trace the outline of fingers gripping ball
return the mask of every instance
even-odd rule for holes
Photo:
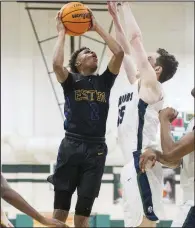
[[[77,2],[72,2],[63,6],[61,10],[62,12],[61,16],[62,22],[67,30],[66,33],[71,36],[78,36],[83,34],[87,31],[88,31],[91,26],[91,14],[86,6],[81,3]]]

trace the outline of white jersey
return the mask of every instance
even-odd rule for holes
[[[133,157],[132,152],[144,149],[148,147],[156,148],[157,145],[156,140],[158,130],[159,120],[158,115],[159,111],[163,108],[164,99],[161,100],[153,105],[149,105],[144,102],[139,98],[138,85],[138,80],[136,83],[124,89],[123,92],[119,98],[118,109],[119,109],[118,116],[118,124],[117,122],[118,130],[118,140],[122,150],[124,154],[125,160],[126,163],[130,162]],[[162,92],[163,95],[163,89]]]
[[[194,204],[194,184],[195,179],[194,174],[195,170],[194,169],[194,151],[189,154],[183,157],[182,166],[180,176],[180,183],[183,190],[183,198],[184,202],[189,201],[193,202],[193,206]],[[192,131],[194,127],[194,117],[190,122],[187,129],[186,133],[191,132],[193,132]]]

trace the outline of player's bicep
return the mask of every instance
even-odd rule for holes
[[[140,72],[140,73],[145,69],[151,69],[150,63],[149,63],[147,54],[145,50],[142,42],[141,37],[136,37],[135,39],[131,41],[131,44],[134,50],[134,55],[135,59],[138,69]]]
[[[53,69],[56,75],[57,79],[59,83],[62,83],[68,78],[69,72],[65,67],[56,65],[54,63],[53,68]]]
[[[127,75],[128,81],[129,79],[130,84],[134,84],[137,79],[136,80],[137,71],[136,67],[131,56],[126,54],[124,56],[123,63],[125,71]]]
[[[143,83],[148,87],[148,86],[152,88],[153,89],[155,89],[156,85],[158,81],[157,80],[156,72],[155,71],[148,60],[148,57],[143,45],[142,41],[140,37],[137,37],[132,41],[132,45],[135,51],[135,58],[138,69],[140,73],[140,77],[141,77]]]
[[[120,74],[119,73],[122,63],[124,55],[124,52],[122,52],[116,55],[113,55],[108,65],[108,68],[110,72],[116,75],[116,74]]]

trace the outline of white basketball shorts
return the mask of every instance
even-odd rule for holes
[[[140,153],[134,151],[134,159],[129,163],[123,167],[121,174],[121,182],[123,189],[123,201],[124,217],[125,227],[135,227],[139,226],[142,222],[144,216],[146,216],[149,220],[153,221],[157,221],[163,218],[164,213],[163,212],[163,206],[162,202],[163,192],[163,173],[161,164],[157,162],[153,168],[149,170],[145,173],[141,173],[139,169],[139,159]]]

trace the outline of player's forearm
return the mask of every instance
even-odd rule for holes
[[[124,52],[122,48],[114,38],[107,32],[98,24],[96,26],[96,31],[102,38],[108,46],[112,53],[116,56],[124,56]]]
[[[119,42],[123,49],[125,53],[125,54],[129,54],[130,56],[131,52],[130,49],[130,44],[129,44],[124,31],[121,25],[118,17],[114,17],[113,20],[115,28],[116,36],[116,40]]]
[[[156,86],[157,80],[155,72],[151,73],[152,69],[153,70],[149,63],[147,54],[144,47],[142,40],[142,34],[140,29],[131,10],[130,3],[126,2],[122,4],[121,11],[123,15],[125,24],[125,30],[127,35],[128,33],[128,40],[131,44],[131,46],[134,50],[134,55],[137,67],[140,73],[140,75],[144,79],[146,85],[150,85],[152,89],[156,90]],[[144,75],[141,73],[144,72]]]
[[[176,144],[171,134],[170,126],[170,122],[167,120],[161,120],[160,127],[161,144],[162,148],[164,154],[168,153],[176,147]]]
[[[123,15],[125,24],[125,30],[128,35],[128,41],[131,42],[133,38],[138,37],[142,37],[141,31],[139,27],[131,10],[130,3],[128,2],[124,2],[126,3],[123,3],[121,8],[120,9]]]
[[[177,168],[180,164],[180,159],[172,159],[170,155],[170,157],[168,156],[166,155],[168,154],[163,154],[159,151],[155,151],[156,154],[157,152],[157,161],[158,161],[162,164],[168,167],[173,168]]]
[[[159,157],[165,161],[170,162],[174,161],[175,162],[179,161],[186,155],[193,152],[195,150],[194,139],[194,132],[195,131],[191,132],[182,137],[169,152],[161,154]]]
[[[186,155],[193,152],[195,150],[194,146],[195,148],[194,141],[194,132],[191,132],[193,133],[189,133],[191,134],[191,138],[186,142],[182,142],[182,138],[176,145],[169,153],[163,154],[163,159],[167,161],[176,161],[180,160]]]
[[[125,54],[123,60],[124,68],[126,72],[128,80],[129,80],[130,84],[133,84],[136,80],[137,69],[136,69],[135,65],[131,56],[130,45],[128,42],[127,37],[126,39],[125,33],[120,23],[120,20],[118,16],[114,16],[116,17],[113,17],[114,25],[115,25],[116,39],[121,45],[123,49]]]
[[[5,190],[3,195],[2,198],[7,202],[22,212],[28,215],[38,221],[42,223],[44,219],[45,218],[32,207],[14,190],[10,188]]]
[[[53,62],[53,66],[55,70],[55,67],[63,67],[64,59],[64,47],[65,39],[65,35],[64,31],[63,31],[59,33],[56,44],[54,49]]]

